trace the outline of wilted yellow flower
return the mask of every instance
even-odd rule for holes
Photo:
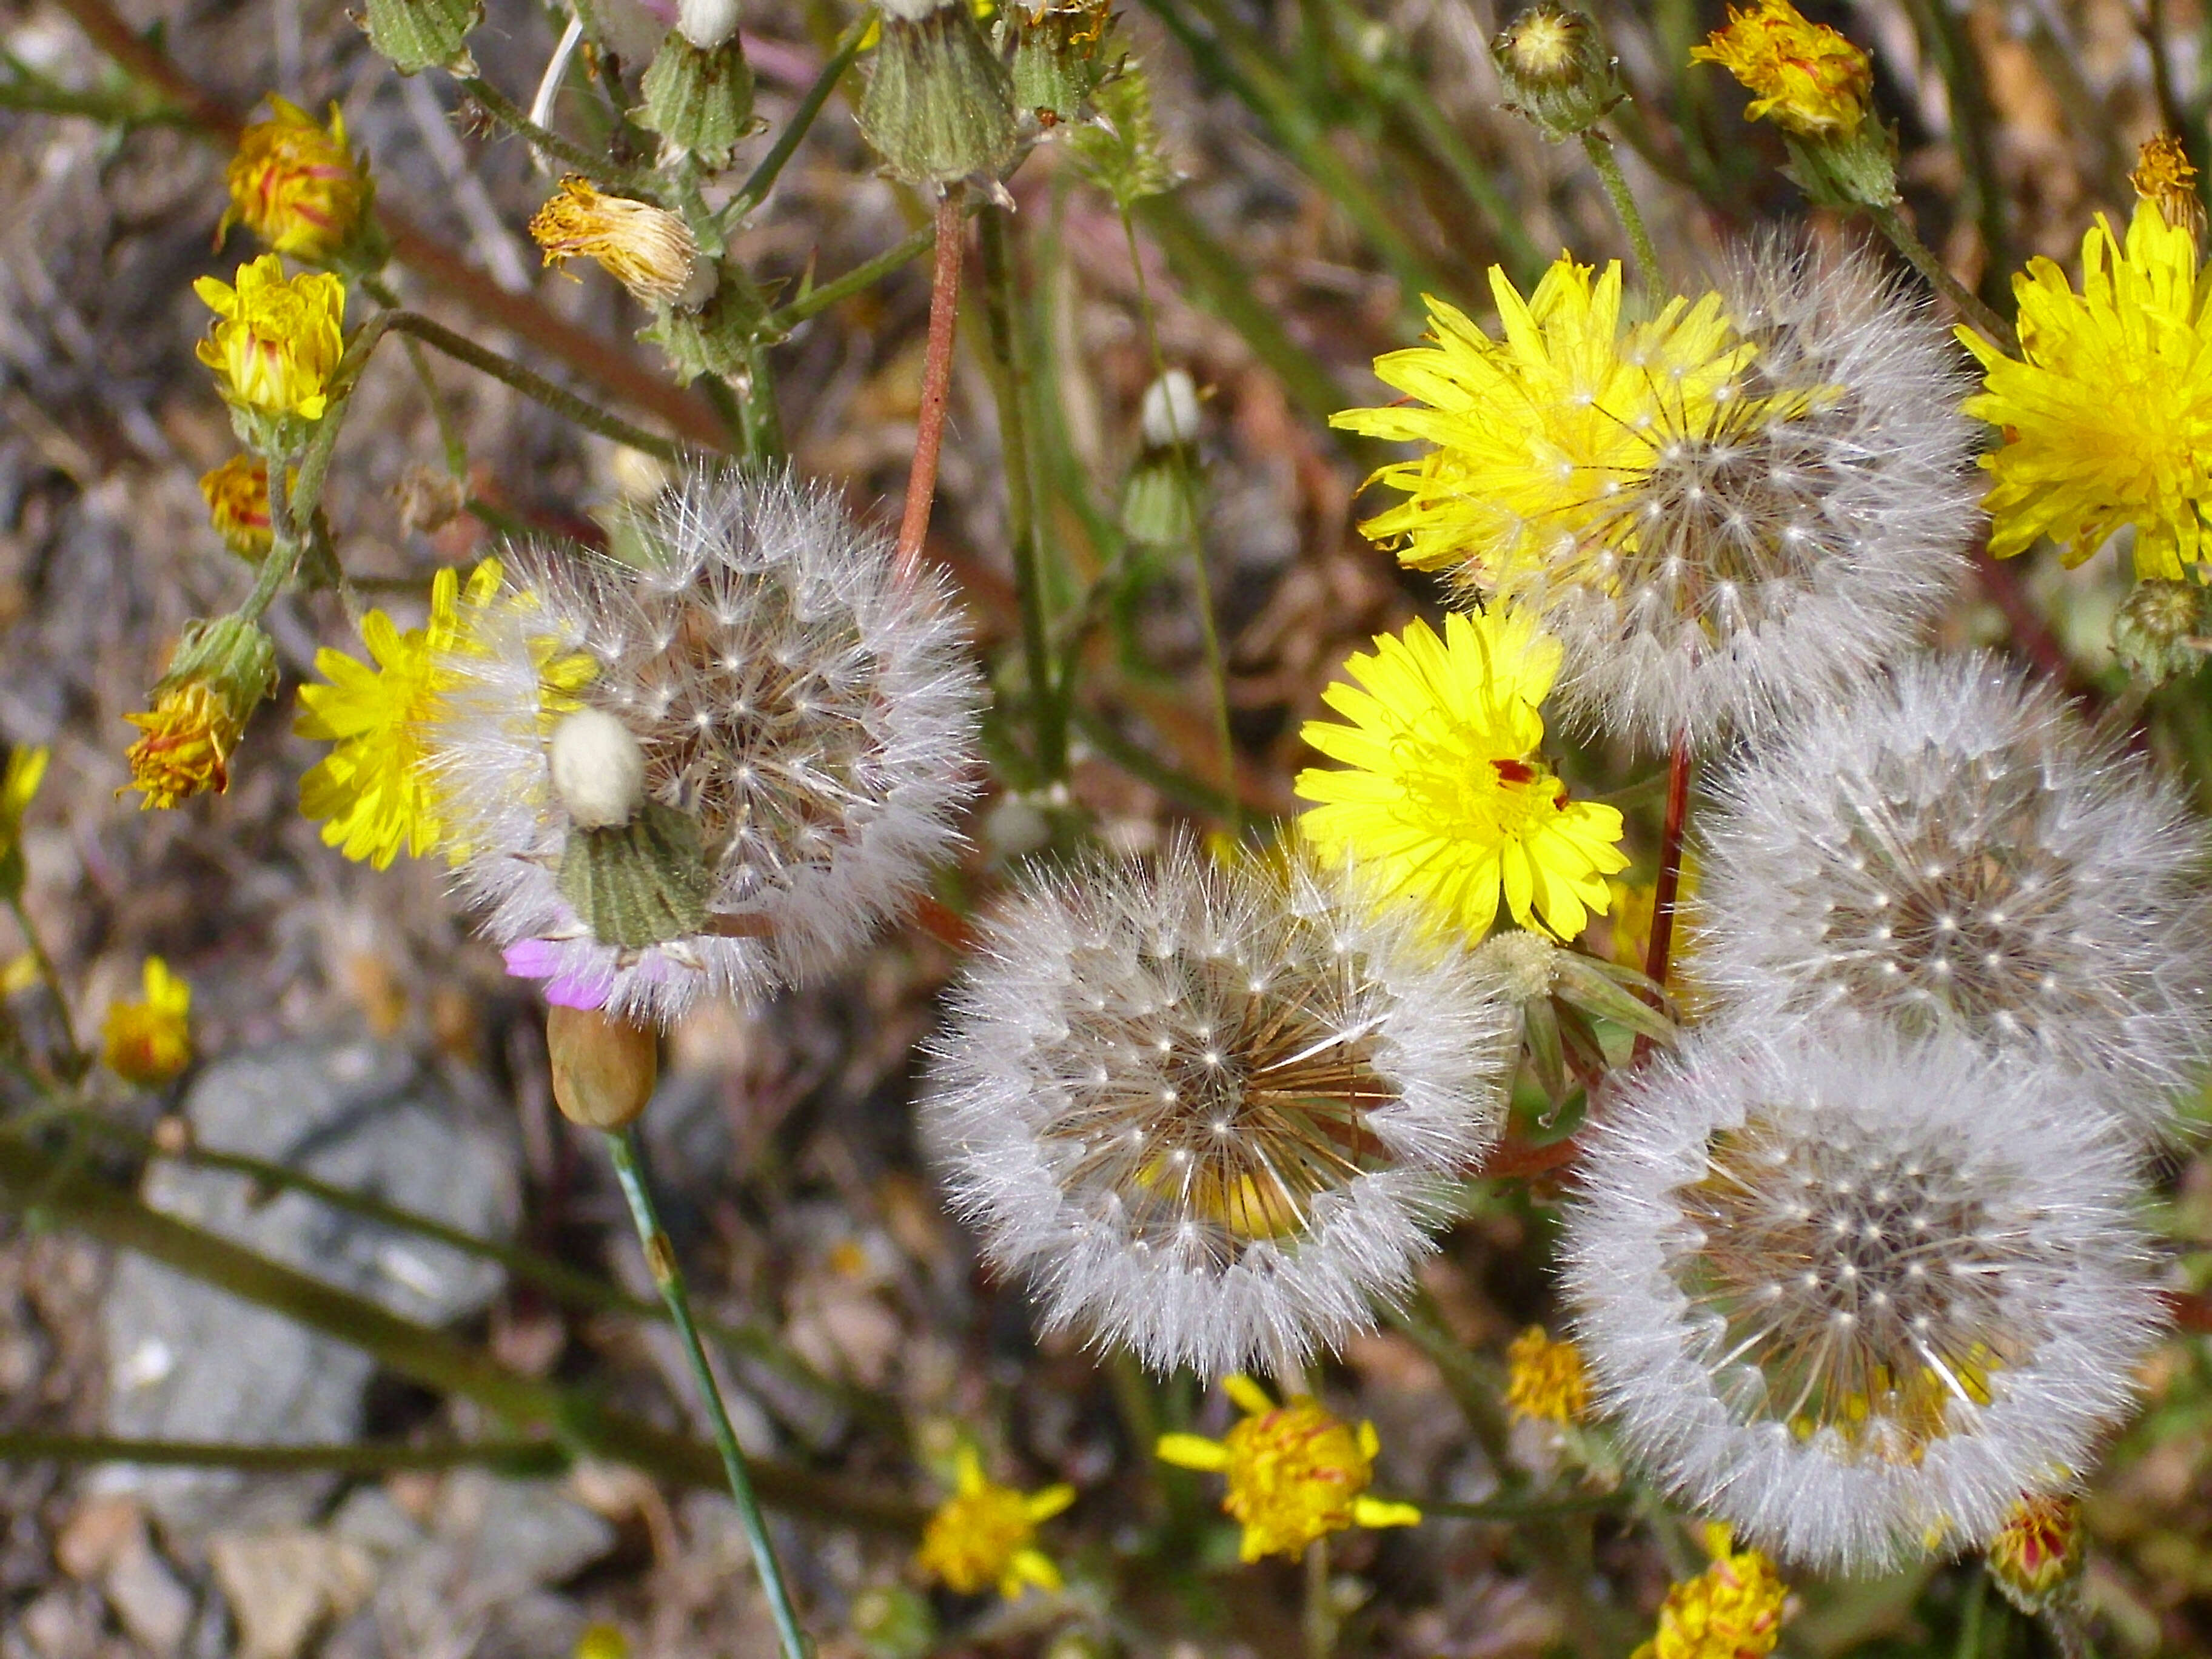
[[[343,353],[344,284],[328,273],[305,273],[286,279],[277,255],[265,254],[239,268],[235,289],[208,276],[197,280],[194,290],[217,316],[210,337],[197,347],[197,356],[220,376],[224,398],[235,404],[267,414],[319,420],[328,405],[331,384]]]
[[[1729,23],[1691,52],[1691,61],[1719,63],[1756,95],[1746,112],[1749,118],[1770,118],[1785,130],[1806,137],[1850,137],[1866,117],[1874,80],[1868,56],[1834,29],[1808,21],[1788,0],[1761,0],[1756,13],[1729,9]]]
[[[124,718],[146,733],[125,750],[133,787],[143,792],[141,809],[173,807],[186,798],[205,792],[222,793],[228,787],[227,762],[240,737],[243,725],[216,688],[197,678],[161,691],[152,711],[128,713]]]
[[[21,831],[23,817],[39,790],[50,759],[50,749],[41,745],[18,745],[8,750],[4,769],[0,770],[0,897],[12,897],[21,892],[26,878],[21,847]]]
[[[1673,1585],[1660,1611],[1656,1634],[1638,1648],[1631,1659],[1761,1659],[1777,1647],[1788,1594],[1771,1562],[1758,1551],[1731,1553],[1729,1528],[1717,1523],[1706,1527],[1706,1543],[1713,1562],[1700,1577]]]
[[[1331,862],[1351,858],[1375,874],[1385,892],[1413,899],[1478,941],[1495,920],[1501,891],[1515,921],[1571,939],[1609,901],[1603,876],[1625,866],[1620,812],[1602,804],[1574,801],[1538,752],[1544,730],[1538,708],[1559,671],[1560,647],[1520,614],[1501,606],[1484,613],[1448,615],[1443,639],[1418,619],[1400,635],[1377,637],[1376,654],[1353,654],[1345,667],[1357,684],[1331,684],[1323,699],[1352,724],[1308,722],[1304,739],[1346,769],[1307,769],[1295,779],[1296,793],[1319,805],[1300,815],[1300,830]]]
[[[192,1052],[189,1024],[190,985],[172,974],[162,957],[149,955],[142,967],[143,1001],[112,1003],[106,1014],[102,1028],[103,1057],[109,1068],[125,1080],[143,1087],[157,1088],[175,1078],[191,1061]]]
[[[366,166],[349,149],[342,112],[333,101],[329,128],[282,97],[272,97],[273,118],[247,125],[225,173],[230,203],[217,229],[218,242],[232,224],[241,222],[275,252],[310,261],[325,261],[351,237],[371,199],[371,185]]]
[[[2137,167],[2130,176],[2130,184],[2139,200],[2156,204],[2166,222],[2201,237],[2206,227],[2205,208],[2196,185],[2197,169],[2189,161],[2179,137],[2162,130],[2140,147]]]
[[[699,250],[690,229],[679,216],[649,203],[605,194],[580,175],[563,178],[558,189],[530,221],[529,232],[544,251],[544,263],[551,265],[579,256],[592,258],[643,303],[672,306],[687,294],[697,269]]]
[[[1990,1576],[2008,1599],[2030,1613],[2038,1613],[2070,1584],[2084,1566],[2080,1501],[2070,1495],[2027,1493],[2021,1497],[1987,1547],[1986,1559]]]
[[[1531,1326],[1510,1345],[1507,1407],[1515,1415],[1570,1425],[1581,1421],[1588,1410],[1589,1377],[1578,1347],[1571,1340],[1553,1340],[1541,1326]]]
[[[2069,567],[2082,563],[2124,525],[2135,526],[2134,563],[2138,579],[2180,580],[2185,565],[2204,562],[2208,504],[2212,504],[2212,319],[2198,285],[2199,254],[2193,232],[2170,223],[2155,204],[2138,203],[2123,244],[2101,214],[2082,241],[2082,288],[2075,293],[2057,265],[2039,256],[2014,280],[2021,358],[2014,359],[1966,327],[1958,336],[1985,369],[1985,390],[1965,401],[1965,410],[1999,428],[2005,441],[1980,461],[1994,479],[1984,503],[1991,518],[1990,553],[2010,557],[2046,535],[2062,544]]]
[[[1422,1515],[1413,1504],[1380,1500],[1366,1495],[1379,1443],[1371,1423],[1362,1421],[1356,1429],[1304,1395],[1279,1407],[1250,1377],[1231,1374],[1222,1385],[1245,1415],[1220,1442],[1184,1433],[1164,1434],[1157,1443],[1157,1455],[1171,1465],[1226,1474],[1224,1510],[1243,1525],[1239,1556],[1249,1564],[1269,1554],[1298,1555],[1315,1540],[1355,1525],[1372,1528],[1419,1524]]]
[[[387,868],[402,848],[418,857],[437,847],[441,832],[437,797],[424,763],[423,733],[450,676],[440,672],[441,655],[464,643],[498,592],[502,570],[495,559],[479,563],[463,592],[454,570],[441,569],[433,580],[429,617],[424,628],[400,631],[381,609],[370,611],[360,625],[374,667],[329,647],[318,651],[315,666],[330,684],[301,686],[296,734],[335,744],[331,751],[301,779],[301,810],[310,819],[325,820],[321,838],[351,860],[368,860],[376,869]]]
[[[209,507],[211,525],[231,550],[251,562],[258,562],[270,552],[273,544],[266,464],[249,455],[240,453],[201,477],[199,484]],[[288,472],[288,478],[296,477],[296,469]]]
[[[931,1515],[915,1561],[921,1571],[958,1594],[975,1595],[994,1586],[1008,1600],[1018,1599],[1028,1584],[1052,1592],[1061,1589],[1062,1579],[1055,1565],[1034,1543],[1037,1526],[1072,1505],[1077,1494],[1072,1486],[1060,1483],[1029,1495],[988,1480],[973,1449],[963,1445],[957,1454],[956,1492]]]

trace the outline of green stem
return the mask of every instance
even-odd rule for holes
[[[658,194],[648,178],[612,165],[530,119],[524,111],[480,75],[455,77],[465,92],[499,124],[605,191],[626,195]]]
[[[650,1271],[665,1299],[708,1417],[726,1480],[769,1601],[786,1659],[809,1659],[809,1646],[800,1627],[755,1492],[750,1474],[691,1313],[686,1284],[672,1242],[658,1219],[647,1181],[639,1160],[639,1145],[634,1126],[604,1137]]]
[[[1644,219],[1614,154],[1611,140],[1594,127],[1580,134],[1584,152],[1598,175],[1615,213],[1628,234],[1641,285],[1655,304],[1668,294],[1668,284]]]
[[[282,1445],[137,1439],[29,1432],[0,1433],[0,1462],[38,1462],[71,1464],[119,1462],[159,1467],[221,1468],[261,1472],[329,1471],[366,1475],[406,1470],[442,1470],[485,1465],[516,1478],[559,1476],[571,1466],[569,1452],[557,1442],[545,1439],[517,1439],[441,1444],[327,1443]]]
[[[827,283],[811,288],[768,316],[763,331],[774,337],[787,334],[797,325],[848,297],[867,289],[891,272],[905,265],[935,246],[934,223],[910,234],[890,249]]]
[[[720,216],[724,228],[734,228],[744,216],[764,202],[781,173],[842,80],[859,56],[861,43],[872,20],[872,13],[848,27],[820,74],[807,90],[773,145],[750,173]]]
[[[1036,484],[1028,430],[1029,387],[1016,338],[1015,295],[1006,215],[994,209],[981,215],[978,229],[991,377],[1000,428],[1007,497],[1008,532],[1020,612],[1022,641],[1036,738],[1036,760],[1042,780],[1048,783],[1066,775],[1066,724],[1065,700],[1056,679],[1049,642],[1042,562],[1034,511]]]
[[[2013,267],[2013,256],[2007,219],[2008,195],[1997,169],[1992,131],[1994,119],[1984,80],[1980,58],[1962,31],[1949,0],[1905,0],[1905,9],[1944,85],[1951,116],[1951,138],[1968,181],[1974,216],[1983,242],[1987,281],[2004,282]]]
[[[1923,276],[1948,298],[1964,317],[1988,338],[2008,352],[2018,351],[2014,329],[1978,297],[1963,286],[1904,220],[1893,206],[1869,206],[1865,210],[1876,228]]]
[[[8,905],[24,939],[27,949],[55,1006],[68,1058],[69,1075],[72,1079],[81,1078],[89,1067],[90,1059],[80,1043],[63,981],[19,894],[9,895]]]
[[[1335,1648],[1340,1622],[1330,1597],[1328,1539],[1324,1536],[1312,1540],[1304,1553],[1301,1624],[1307,1659],[1329,1659]]]
[[[1954,1659],[1980,1659],[1982,1629],[1989,1586],[1987,1572],[1978,1567],[1969,1571],[1967,1583],[1963,1592],[1964,1604],[1962,1608],[1959,1632],[1954,1652]]]

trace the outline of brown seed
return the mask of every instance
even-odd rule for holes
[[[611,1132],[625,1128],[642,1113],[653,1091],[657,1073],[658,1032],[592,1011],[556,1006],[548,1010],[547,1033],[555,1097],[562,1114],[578,1125]]]

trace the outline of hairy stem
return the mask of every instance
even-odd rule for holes
[[[1580,134],[1583,149],[1601,180],[1609,201],[1629,238],[1641,285],[1655,301],[1667,293],[1666,280],[1646,226],[1608,137],[1593,127]]]
[[[932,509],[949,397],[964,236],[961,186],[946,186],[937,204],[932,295],[915,444],[896,547],[896,567],[903,575],[915,568],[925,544]]]
[[[825,66],[802,98],[775,143],[749,175],[720,215],[724,229],[732,228],[766,199],[780,175],[842,78],[858,58],[863,40],[873,20],[871,15],[854,22],[844,31]]]
[[[658,196],[649,178],[620,168],[537,123],[495,87],[478,75],[456,77],[459,87],[495,121],[572,171],[611,193]]]
[[[7,901],[33,964],[55,1006],[66,1054],[69,1078],[81,1078],[90,1064],[89,1056],[81,1046],[61,976],[19,894],[11,894]]]
[[[1654,889],[1653,908],[1644,970],[1655,986],[1663,991],[1669,969],[1686,823],[1688,794],[1693,765],[1686,734],[1678,734],[1670,750],[1660,860]],[[1648,1036],[1638,1035],[1632,1060],[1639,1063],[1655,1045]]]
[[[1914,268],[1953,304],[1955,308],[1984,336],[2009,353],[2019,349],[2014,329],[1978,296],[1962,284],[1923,241],[1893,206],[1869,206],[1866,210],[1872,222]]]
[[[748,1468],[690,1310],[688,1290],[671,1240],[657,1218],[634,1127],[605,1135],[607,1146],[652,1275],[663,1295],[708,1414],[714,1442],[777,1628],[785,1659],[810,1659],[810,1653],[755,1492]]]

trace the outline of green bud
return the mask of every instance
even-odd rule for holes
[[[2113,617],[2112,642],[2115,653],[2132,675],[2154,687],[2176,676],[2191,673],[2204,662],[2208,617],[2207,588],[2191,580],[2140,580]]]
[[[924,1659],[938,1647],[939,1625],[927,1599],[903,1584],[888,1583],[865,1589],[852,1603],[850,1629],[867,1659]]]
[[[256,707],[276,690],[277,675],[273,640],[257,624],[233,614],[210,620],[197,618],[186,624],[164,674],[153,688],[155,696],[195,680],[206,683],[240,727]]]
[[[896,174],[913,184],[949,184],[978,174],[995,180],[1015,159],[1018,135],[1012,82],[1006,67],[987,42],[966,0],[884,0],[881,40],[858,114],[863,135]]]
[[[1580,9],[1550,0],[1519,12],[1492,41],[1492,54],[1508,95],[1504,106],[1530,122],[1554,143],[1589,131],[1627,95],[1615,71],[1616,62],[1597,23]]]
[[[557,890],[602,943],[639,950],[701,931],[707,924],[711,876],[701,851],[697,826],[690,814],[649,799],[625,823],[610,828],[570,829],[556,877]]]
[[[1848,210],[1866,207],[1887,208],[1899,201],[1895,170],[1896,143],[1894,133],[1870,116],[1847,135],[1805,136],[1784,130],[1784,137],[1792,161],[1784,172],[1815,206]]]
[[[668,360],[680,384],[687,385],[702,374],[737,380],[748,373],[750,348],[760,339],[767,319],[755,290],[741,273],[724,265],[716,267],[718,278],[709,297],[696,308],[657,306],[653,322],[637,336],[659,346]]]
[[[1042,127],[1079,120],[1089,114],[1091,97],[1111,68],[1107,52],[1107,33],[1113,20],[1110,0],[1012,0],[1002,15],[1002,39],[1012,40],[1012,76],[1016,109],[1033,115]]]
[[[366,15],[362,23],[374,51],[392,61],[401,74],[410,76],[429,68],[443,68],[457,75],[475,75],[476,66],[465,45],[466,36],[483,19],[483,0],[366,0]]]
[[[751,131],[755,81],[737,33],[732,33],[719,45],[703,48],[692,43],[681,31],[670,31],[642,78],[643,123],[677,149],[694,153],[710,167],[726,166],[732,149]]]

